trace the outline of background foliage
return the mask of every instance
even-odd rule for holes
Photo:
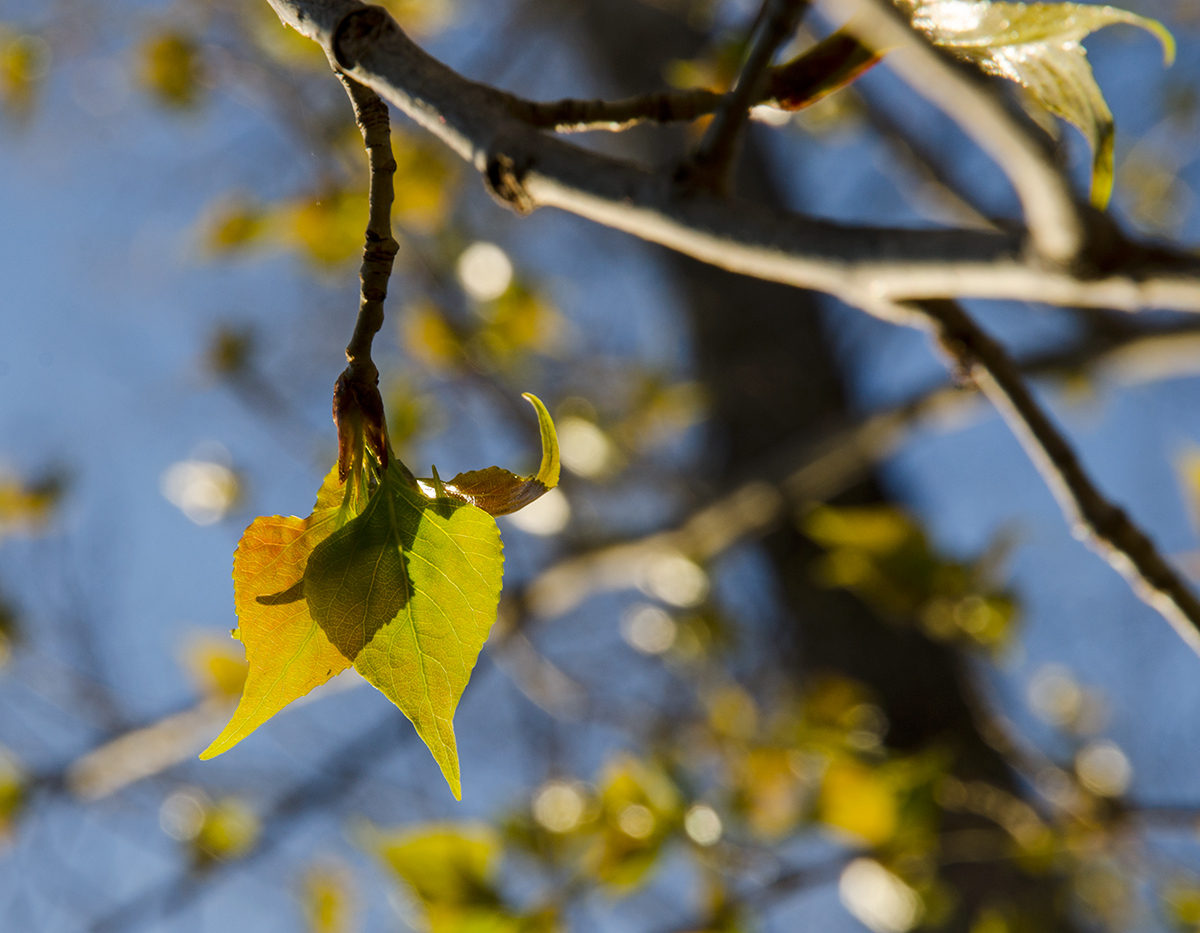
[[[366,200],[365,162],[346,98],[316,48],[282,27],[265,3],[213,0],[46,3],[0,3],[0,206],[5,313],[0,316],[0,661],[0,917],[6,930],[551,930],[724,931],[813,927],[878,931],[1200,928],[1196,660],[1103,563],[1072,541],[1049,495],[995,415],[946,376],[922,337],[892,330],[825,299],[730,276],[555,213],[520,220],[499,209],[436,142],[396,120],[398,266],[377,351],[393,444],[415,470],[436,461],[445,475],[494,461],[531,473],[539,439],[520,392],[545,398],[559,426],[563,485],[502,522],[507,572],[499,619],[457,716],[464,803],[456,804],[407,721],[350,670],[216,761],[195,760],[228,719],[246,678],[229,577],[232,548],[254,514],[304,514],[337,448],[327,404],[353,318]],[[1024,359],[1103,486],[1152,528],[1163,549],[1194,569],[1200,485],[1195,324],[1163,315],[1138,319],[992,303],[973,310]],[[466,74],[539,98],[628,94],[668,85],[727,87],[754,10],[737,2],[400,0],[387,6],[420,41]],[[1012,195],[990,164],[883,69],[776,127],[755,126],[740,185],[748,194],[840,218],[907,225],[1015,214]],[[1153,40],[1119,27],[1087,40],[1116,121],[1114,213],[1141,232],[1195,243],[1200,22],[1190,1],[1127,4],[1168,24],[1179,42],[1178,64],[1165,73]],[[594,138],[592,144],[664,164],[684,150],[690,129]],[[1059,126],[1061,151],[1085,189],[1093,160],[1081,135]],[[812,19],[798,44],[832,26]]]

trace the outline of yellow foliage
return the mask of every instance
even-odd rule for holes
[[[745,809],[746,820],[756,833],[768,839],[779,839],[794,829],[804,814],[806,782],[796,768],[796,754],[794,750],[772,747],[751,750],[739,764],[737,780],[740,800]]]
[[[245,199],[234,199],[217,207],[205,224],[204,242],[209,249],[217,253],[233,252],[258,240],[267,229],[268,216],[261,207]]]
[[[353,906],[349,880],[344,872],[321,867],[308,870],[303,880],[301,899],[310,933],[347,933],[351,930]]]
[[[237,859],[247,854],[257,842],[260,830],[260,823],[256,815],[243,801],[233,797],[220,800],[206,808],[199,830],[192,842],[194,855],[200,862]]]
[[[857,836],[874,846],[882,845],[892,839],[899,825],[899,803],[897,789],[880,768],[872,768],[853,759],[839,757],[831,761],[826,771],[818,797],[818,817],[822,822]]]
[[[320,265],[330,266],[345,262],[361,255],[368,214],[368,203],[366,194],[333,190],[318,200],[305,200],[292,204],[284,213],[285,236],[305,251],[311,260]]]
[[[449,24],[454,14],[453,3],[449,0],[381,0],[381,5],[387,8],[405,31],[415,36],[426,36],[436,33]]]
[[[165,106],[182,109],[194,105],[198,100],[203,72],[203,67],[199,45],[191,36],[172,30],[165,30],[148,35],[141,44],[139,74],[143,85]]]
[[[244,649],[226,638],[218,639],[206,636],[200,636],[192,640],[186,649],[184,657],[185,666],[200,692],[207,697],[223,699],[237,699],[242,693],[248,670]]]
[[[0,841],[11,834],[16,818],[25,800],[25,780],[24,773],[13,756],[0,745]]]
[[[736,684],[729,683],[722,686],[713,692],[707,701],[710,723],[716,733],[731,738],[744,740],[752,738],[756,734],[758,723],[758,710],[757,705],[749,693]]]
[[[51,475],[36,483],[26,484],[17,477],[0,473],[0,538],[13,533],[23,532],[28,533],[38,531],[47,523],[62,495],[64,485],[61,476]]]
[[[393,152],[397,166],[394,181],[393,217],[401,225],[420,233],[432,233],[443,224],[453,199],[456,172],[441,150],[424,137],[398,131],[392,135]]]
[[[663,841],[679,821],[681,804],[678,792],[668,776],[656,766],[622,754],[607,765],[601,779],[600,802],[600,835],[587,855],[586,865],[599,881],[619,887],[631,887],[637,884],[654,864]]]
[[[514,357],[531,351],[545,353],[552,352],[559,345],[563,329],[562,317],[557,310],[525,288],[514,284],[503,294],[484,309],[488,322],[478,335],[482,346],[498,363],[504,364]]]
[[[47,73],[50,57],[49,45],[38,36],[15,33],[0,27],[0,102],[13,114],[22,116],[27,114],[32,107],[38,82]]]
[[[462,354],[462,345],[459,338],[438,308],[426,301],[407,307],[401,319],[402,338],[405,348],[416,359],[435,369],[450,368],[460,361]]]

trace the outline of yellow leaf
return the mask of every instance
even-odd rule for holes
[[[342,655],[312,618],[304,594],[303,575],[312,550],[353,516],[354,504],[343,504],[344,486],[338,481],[336,465],[323,482],[313,513],[306,519],[276,516],[258,518],[247,529],[235,554],[234,571],[235,602],[239,621],[238,638],[244,643],[249,670],[242,698],[228,726],[200,756],[204,760],[227,751],[287,705],[349,667],[351,662]]]
[[[882,845],[893,837],[899,825],[899,804],[896,790],[879,769],[869,767],[849,758],[836,758],[828,765],[818,799],[818,816],[822,822],[860,837],[872,845]]]

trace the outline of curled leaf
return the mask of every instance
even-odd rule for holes
[[[538,472],[532,476],[522,477],[496,466],[480,470],[461,473],[444,484],[438,493],[467,502],[494,516],[515,512],[534,501],[558,484],[560,472],[559,448],[554,424],[544,404],[530,392],[522,396],[534,406],[538,417],[542,448],[542,459]]]
[[[1113,179],[1113,118],[1095,78],[1081,42],[1088,34],[1113,24],[1131,24],[1153,33],[1162,45],[1167,66],[1174,60],[1175,44],[1170,32],[1158,22],[1115,7],[1072,3],[1044,3],[988,2],[984,0],[904,0],[899,4],[910,12],[912,25],[936,44],[977,65],[985,72],[1011,80],[1025,87],[1040,105],[1081,129],[1093,151],[1092,203],[1102,209],[1110,197]]]

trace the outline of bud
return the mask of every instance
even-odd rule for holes
[[[388,463],[388,444],[383,402],[376,384],[364,382],[351,373],[348,367],[337,379],[333,396],[333,417],[338,433],[338,463],[339,479],[344,482],[354,463],[362,457],[364,445],[376,456],[381,468],[386,468]]]

